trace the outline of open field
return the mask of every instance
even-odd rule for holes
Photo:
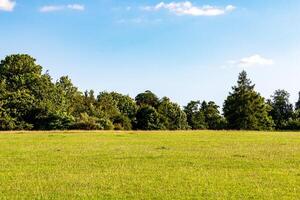
[[[230,132],[198,131],[196,132],[40,132],[8,133],[0,134],[0,199],[300,199],[300,133],[288,132],[273,133],[255,132]]]

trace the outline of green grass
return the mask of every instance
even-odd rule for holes
[[[279,199],[300,199],[300,133],[286,132],[275,133],[251,132],[229,132],[199,131],[197,132],[43,132],[6,133],[0,134],[0,199],[165,199]]]

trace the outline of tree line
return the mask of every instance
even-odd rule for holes
[[[183,130],[190,129],[197,130],[204,129],[221,130],[225,129],[236,130],[300,130],[300,92],[298,102],[294,105],[289,102],[289,93],[284,90],[276,90],[270,99],[265,99],[258,93],[248,77],[246,72],[242,71],[239,75],[237,83],[232,89],[224,103],[222,114],[219,110],[219,106],[214,101],[191,101],[182,108],[167,97],[159,98],[149,90],[139,94],[133,99],[129,96],[114,92],[101,92],[96,95],[93,90],[80,92],[66,75],[54,82],[48,72],[42,74],[42,67],[36,63],[35,59],[28,55],[20,54],[7,56],[0,64],[0,130],[69,130],[73,129],[86,130]]]

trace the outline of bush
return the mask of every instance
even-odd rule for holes
[[[286,124],[284,128],[286,130],[300,130],[300,119],[292,119],[290,120],[289,120]]]
[[[100,119],[90,116],[86,113],[81,113],[79,118],[78,118],[76,122],[72,128],[74,129],[89,130],[100,130],[102,128],[100,124],[96,122]]]
[[[37,122],[34,127],[34,129],[39,130],[65,130],[69,129],[73,126],[75,121],[74,117],[65,113],[50,113],[44,116],[38,116],[35,121]]]
[[[76,123],[73,125],[72,129],[89,130],[113,130],[114,127],[112,123],[109,119],[103,118],[99,118],[92,116],[90,116],[86,113],[81,113],[79,118],[78,118]]]
[[[110,120],[105,118],[102,118],[98,120],[99,126],[101,130],[112,130],[114,129],[114,125],[113,124]]]
[[[117,130],[131,130],[132,128],[131,121],[128,117],[121,115],[117,116],[113,121],[114,129]]]

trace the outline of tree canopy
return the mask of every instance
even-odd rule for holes
[[[293,114],[293,106],[289,101],[290,94],[287,91],[283,90],[277,90],[273,93],[275,94],[271,96],[270,104],[272,109],[271,108],[270,114],[272,117],[275,123],[276,127],[276,129],[283,129],[287,122],[292,118]]]
[[[81,92],[72,82],[68,76],[63,76],[54,82],[48,72],[43,73],[43,67],[37,64],[35,59],[25,54],[17,54],[8,56],[0,62],[0,130],[62,130],[73,129],[96,130],[181,130],[191,129],[195,130],[204,129],[270,130],[274,128],[282,130],[300,130],[300,92],[299,100],[295,105],[295,110],[289,100],[289,93],[284,90],[276,90],[268,102],[254,89],[255,87],[248,78],[246,72],[242,71],[239,75],[237,85],[233,87],[224,103],[222,114],[219,105],[212,101],[190,101],[184,108],[172,101],[167,97],[160,98],[149,90],[138,94],[135,98],[115,92],[108,92],[104,91],[97,94],[92,90]]]

